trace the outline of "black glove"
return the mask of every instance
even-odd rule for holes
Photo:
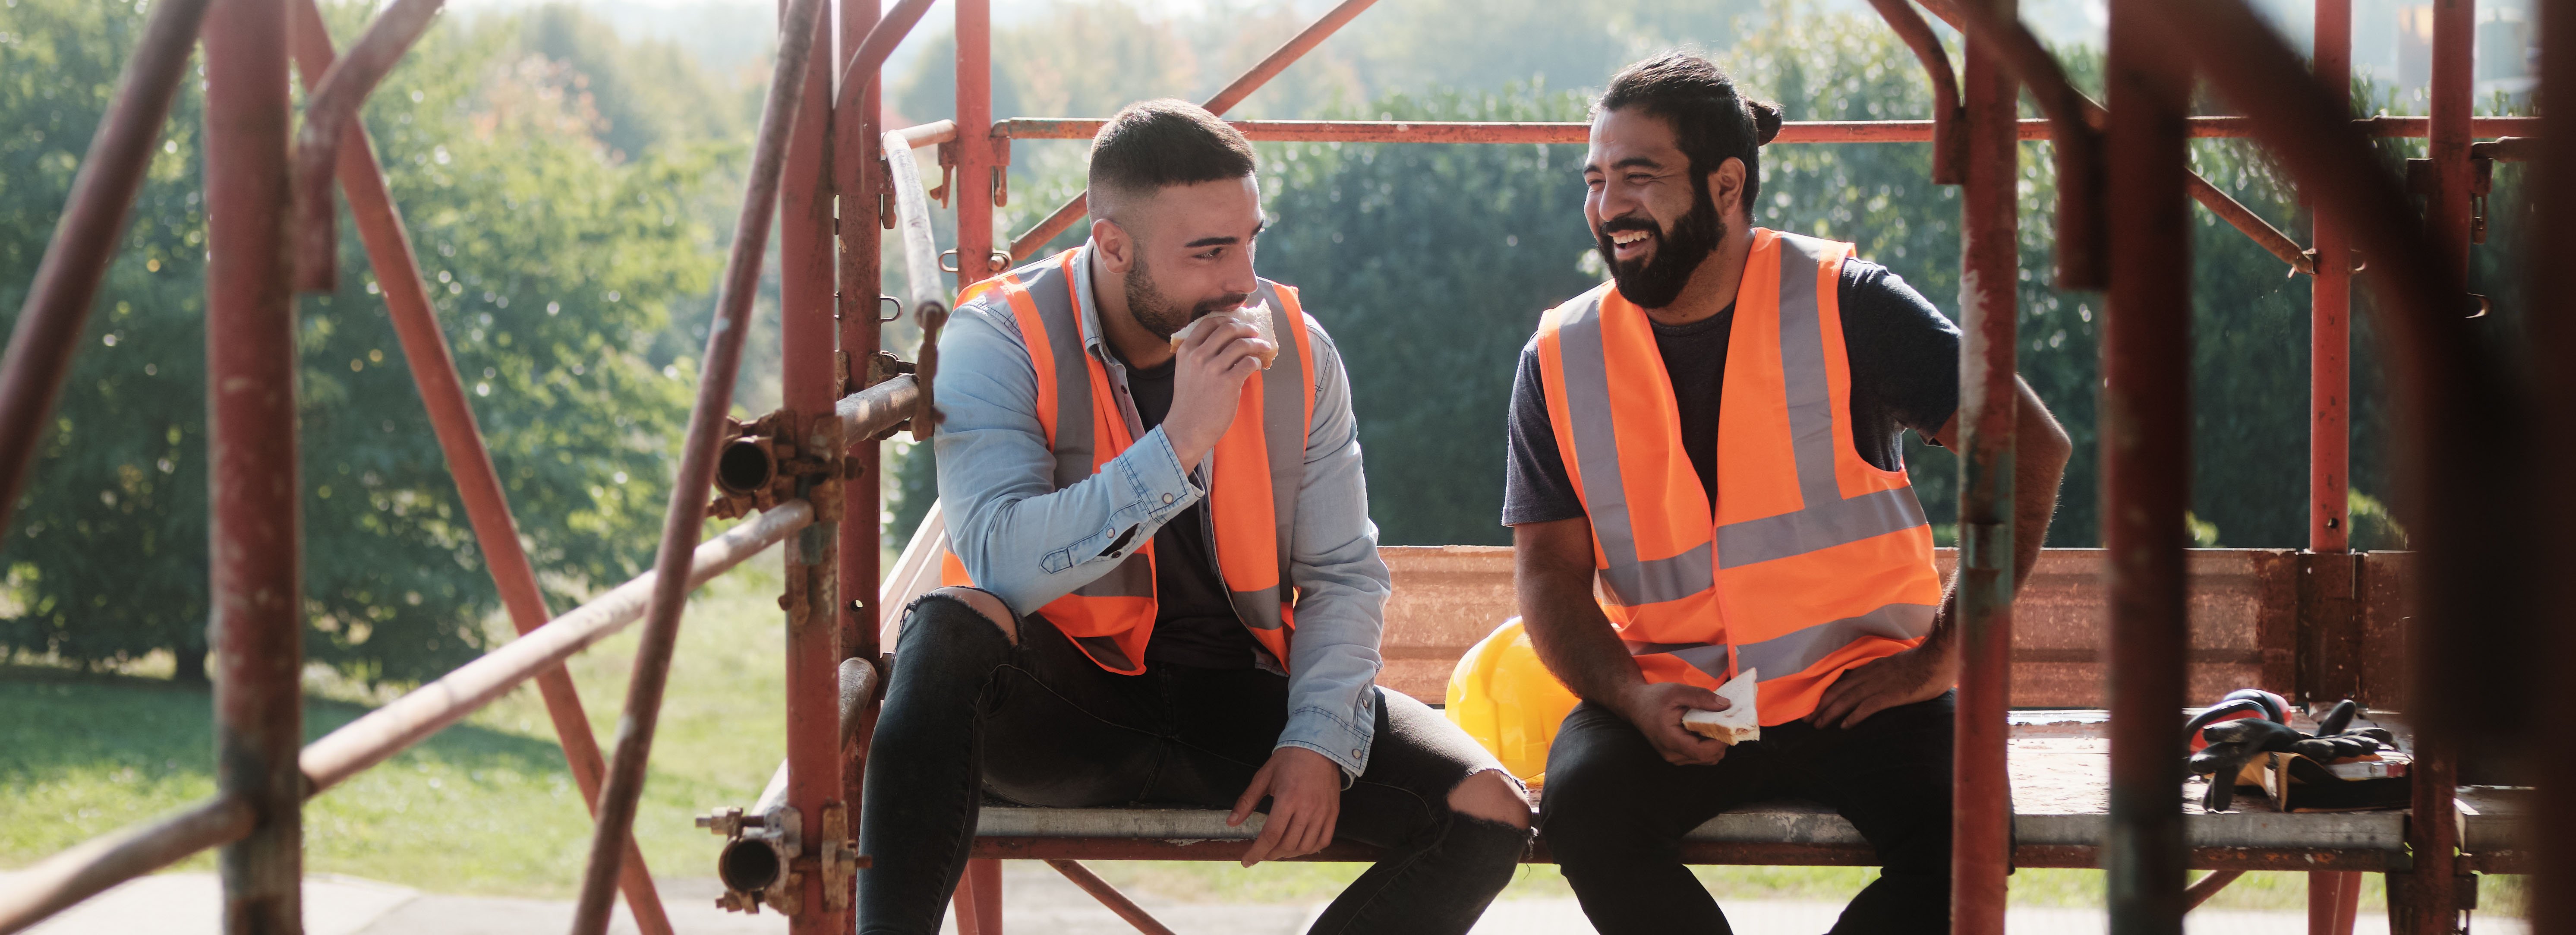
[[[2236,778],[2245,765],[2264,753],[2290,750],[2293,744],[2311,738],[2284,725],[2258,718],[2246,718],[2212,725],[2200,731],[2211,743],[2186,761],[2187,770],[2192,774],[2210,776],[2203,803],[2205,810],[2215,812],[2231,810]]]

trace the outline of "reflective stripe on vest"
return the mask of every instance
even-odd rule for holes
[[[1294,598],[1288,575],[1297,492],[1301,487],[1312,409],[1313,360],[1304,317],[1294,288],[1260,280],[1259,298],[1268,304],[1282,347],[1272,367],[1246,382],[1235,419],[1209,455],[1208,497],[1217,567],[1238,617],[1284,668],[1288,662]],[[1061,490],[1090,477],[1135,442],[1125,415],[1114,399],[1105,365],[1086,350],[1076,289],[1077,248],[971,286],[958,299],[1008,307],[1036,372],[1037,416],[1054,459],[1053,486]],[[1102,667],[1125,674],[1140,673],[1157,612],[1152,538],[1148,537],[1106,573],[1037,611]],[[970,584],[962,563],[952,553],[943,560],[943,584]]]
[[[1716,685],[1744,668],[1759,668],[1761,722],[1773,725],[1804,717],[1841,670],[1915,646],[1929,631],[1941,592],[1928,525],[1903,470],[1882,471],[1859,457],[1848,426],[1849,378],[1836,291],[1850,245],[1757,229],[1735,306],[1722,388],[1714,504],[1682,445],[1676,402],[1647,316],[1606,284],[1551,311],[1541,325],[1539,348],[1544,389],[1558,443],[1593,528],[1602,605],[1651,680]]]

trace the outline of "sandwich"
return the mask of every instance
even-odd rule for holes
[[[1756,708],[1758,670],[1747,668],[1715,691],[1717,695],[1731,704],[1723,711],[1691,710],[1682,715],[1682,723],[1685,728],[1728,745],[1760,739],[1760,727]]]
[[[1271,348],[1259,355],[1260,366],[1265,370],[1270,368],[1278,356],[1280,344],[1274,328],[1273,319],[1265,303],[1256,302],[1228,310],[1211,312],[1194,320],[1170,337],[1171,347],[1177,351],[1187,339],[1203,326],[1220,321],[1240,322],[1253,328],[1257,337],[1269,344]]]

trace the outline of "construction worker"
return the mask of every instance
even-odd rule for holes
[[[1886,268],[1852,257],[1852,245],[1754,227],[1759,145],[1779,130],[1778,107],[1744,99],[1726,74],[1706,59],[1674,52],[1630,66],[1615,77],[1595,107],[1587,156],[1585,216],[1613,280],[1548,312],[1522,356],[1511,410],[1505,522],[1515,530],[1517,602],[1540,659],[1581,701],[1563,721],[1548,756],[1539,828],[1591,921],[1601,933],[1729,932],[1719,907],[1679,859],[1684,834],[1723,811],[1776,797],[1812,800],[1839,810],[1875,848],[1885,870],[1844,910],[1835,933],[1947,931],[1956,647],[1948,597],[1933,565],[1933,536],[1901,464],[1901,435],[1908,428],[1945,447],[1956,438],[1960,332]],[[2036,561],[2069,449],[2066,437],[2027,385],[2020,387],[2013,540],[2017,584]],[[1711,690],[1744,671],[1756,671],[1759,738],[1730,747],[1683,728],[1685,712],[1728,708]]]
[[[1240,133],[1201,108],[1168,99],[1129,106],[1104,124],[1090,150],[1088,244],[967,289],[940,342],[938,480],[952,540],[949,582],[908,607],[865,781],[859,931],[933,934],[964,866],[983,797],[1043,807],[1146,805],[1230,809],[1229,824],[1268,815],[1242,863],[1310,855],[1338,838],[1383,847],[1386,856],[1320,915],[1314,932],[1465,933],[1507,881],[1528,843],[1529,801],[1489,753],[1421,702],[1374,686],[1389,574],[1376,551],[1346,375],[1332,339],[1300,309],[1296,290],[1255,276],[1254,241],[1263,226],[1253,149]]]

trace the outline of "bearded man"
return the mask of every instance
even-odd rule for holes
[[[1835,933],[1947,932],[1956,648],[1949,596],[1933,565],[1933,533],[1909,485],[1900,450],[1907,429],[1946,447],[1956,436],[1960,332],[1888,269],[1853,257],[1853,245],[1754,227],[1759,146],[1779,130],[1779,108],[1743,98],[1723,70],[1697,56],[1672,52],[1619,73],[1596,105],[1585,164],[1585,215],[1614,279],[1548,313],[1521,358],[1512,408],[1504,522],[1515,530],[1517,602],[1542,662],[1580,698],[1551,746],[1539,827],[1594,926],[1603,933],[1729,932],[1722,911],[1679,860],[1683,835],[1721,812],[1764,800],[1797,797],[1835,808],[1875,847],[1884,871],[1846,907]],[[2070,445],[2045,407],[2022,385],[2016,471],[2016,584],[2036,561]],[[1747,673],[1754,679],[1759,737],[1730,746],[1685,728],[1685,714],[1730,707],[1711,690]]]
[[[1318,917],[1315,933],[1465,933],[1504,885],[1526,848],[1531,812],[1522,792],[1487,751],[1422,703],[1374,685],[1389,575],[1376,550],[1347,378],[1331,338],[1301,310],[1296,289],[1256,277],[1253,244],[1263,225],[1252,147],[1234,127],[1185,102],[1159,100],[1122,109],[1095,136],[1089,169],[1090,242],[967,289],[940,343],[938,480],[952,542],[943,586],[908,608],[865,782],[858,903],[861,933],[937,933],[985,797],[1044,807],[1147,805],[1231,809],[1230,824],[1268,815],[1242,863],[1307,855],[1340,838],[1380,847],[1384,855]]]

